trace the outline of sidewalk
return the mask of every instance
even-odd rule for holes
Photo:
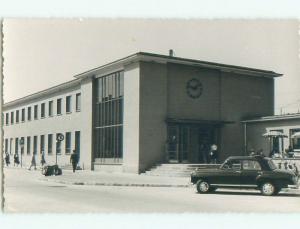
[[[124,186],[147,187],[190,187],[190,179],[186,177],[164,177],[154,176],[142,175],[123,173],[114,173],[94,171],[82,170],[84,171],[79,170],[74,173],[69,170],[63,170],[63,175],[58,176],[54,176],[42,177],[38,180],[57,182],[62,184],[81,185],[88,185],[111,186]]]

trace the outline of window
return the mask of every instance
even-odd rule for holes
[[[48,154],[52,154],[52,150],[53,140],[53,135],[52,134],[48,134]]]
[[[56,154],[61,154],[61,141],[56,141]],[[56,134],[56,139],[57,139],[59,134]]]
[[[94,135],[95,133],[94,142],[95,154],[95,158],[101,158],[103,163],[118,163],[122,161],[123,155],[123,84],[124,75],[123,72],[117,72],[112,74],[96,79],[95,83],[96,95],[96,100],[94,104],[95,116]]]
[[[65,139],[65,152],[66,154],[70,154],[71,152],[71,132],[66,132]]]
[[[230,169],[239,170],[241,169],[241,161],[239,160],[229,160],[224,163],[222,168],[226,169]]]
[[[25,141],[24,137],[21,137],[21,142],[23,142],[23,145],[21,145],[21,154],[24,155],[24,145]]]
[[[41,106],[41,118],[45,118],[45,103],[42,103]]]
[[[62,108],[61,106],[62,104],[62,99],[57,99],[57,115],[61,115],[62,113],[61,107]]]
[[[15,123],[14,122],[14,112],[11,112],[11,124]]]
[[[49,117],[53,116],[53,101],[49,101],[49,105],[48,103],[49,107],[48,112]]]
[[[45,137],[46,136],[42,135],[40,137],[40,154],[43,154],[45,149]]]
[[[15,140],[15,154],[19,154],[18,153],[19,139],[17,137]]]
[[[5,139],[5,153],[8,153],[8,139]]]
[[[21,117],[21,121],[24,122],[25,120],[25,108],[23,108],[22,111]]]
[[[34,137],[33,141],[34,139],[33,146],[33,154],[36,155],[37,153],[37,136],[34,136]]]
[[[27,112],[28,113],[27,116],[28,121],[32,120],[31,119],[31,107],[28,107]]]
[[[16,113],[16,123],[19,123],[19,110],[17,110]]]
[[[6,125],[9,125],[9,113],[6,113],[6,119],[5,117],[6,121],[5,119]]]
[[[37,120],[38,118],[38,105],[35,105],[34,108],[34,119]]]
[[[71,96],[67,96],[66,99],[66,113],[70,113],[71,111]]]
[[[283,143],[283,138],[273,137],[275,138],[271,138],[272,144],[272,149],[273,153],[280,153],[284,152]],[[270,132],[274,131],[275,132],[279,132],[283,133],[283,130],[281,129],[277,129],[279,130],[270,130]]]
[[[261,170],[261,166],[260,165],[257,161],[251,160],[244,160],[243,163],[243,169],[246,170]]]
[[[291,145],[293,150],[296,151],[300,151],[300,139],[299,137],[295,138],[292,138],[292,137],[295,133],[300,132],[300,128],[296,128],[298,129],[290,129],[290,145]]]
[[[81,93],[77,93],[76,96],[76,110],[77,112],[81,110]]]
[[[27,155],[30,155],[31,145],[31,137],[28,136],[27,139]]]
[[[10,138],[10,150],[9,154],[11,155],[12,153],[13,139],[14,138]]]

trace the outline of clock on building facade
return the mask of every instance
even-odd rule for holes
[[[201,82],[197,79],[194,78],[190,80],[186,83],[186,91],[189,97],[193,98],[194,99],[199,98],[202,94],[203,90],[203,86]]]

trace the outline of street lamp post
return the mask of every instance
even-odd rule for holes
[[[58,135],[57,133],[56,141],[58,145],[58,149],[60,152],[61,148],[61,143],[60,145],[61,141],[65,140],[64,139],[64,135],[60,133]],[[57,160],[58,157],[57,153],[58,153],[56,150],[56,163],[55,163],[57,166]]]
[[[20,143],[21,151],[20,155],[21,161],[21,169],[22,167],[22,153],[24,149],[24,140],[25,139],[21,138]]]

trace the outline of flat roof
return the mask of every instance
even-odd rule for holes
[[[292,114],[276,115],[271,116],[267,116],[251,119],[240,121],[243,123],[260,122],[276,121],[287,120],[296,119],[300,119],[300,113],[294,113]]]
[[[277,77],[282,76],[282,74],[271,71],[259,69],[240,66],[223,64],[214,62],[209,62],[200,60],[185,58],[177,57],[166,55],[157,54],[145,52],[139,52],[123,58],[122,58],[112,62],[90,70],[84,72],[74,76],[76,78],[84,78],[89,77],[95,74],[99,71],[100,72],[103,70],[111,68],[114,66],[118,66],[126,64],[133,63],[139,61],[148,61],[162,63],[170,63],[186,65],[201,67],[205,68],[216,69],[221,70],[225,72],[234,72],[249,75],[273,78],[273,77]]]
[[[232,72],[249,75],[256,76],[272,78],[281,76],[281,74],[271,71],[264,70],[239,66],[222,64],[218,63],[204,61],[192,59],[171,56],[151,53],[143,52],[139,52],[123,58],[90,70],[81,73],[74,76],[76,79],[60,84],[55,86],[26,96],[6,103],[3,106],[4,109],[39,98],[39,97],[48,95],[64,89],[72,87],[80,84],[81,79],[92,77],[96,74],[100,72],[111,70],[115,70],[128,64],[140,61],[152,62],[163,63],[170,63],[201,67],[205,68],[216,69],[221,70],[225,72]]]

